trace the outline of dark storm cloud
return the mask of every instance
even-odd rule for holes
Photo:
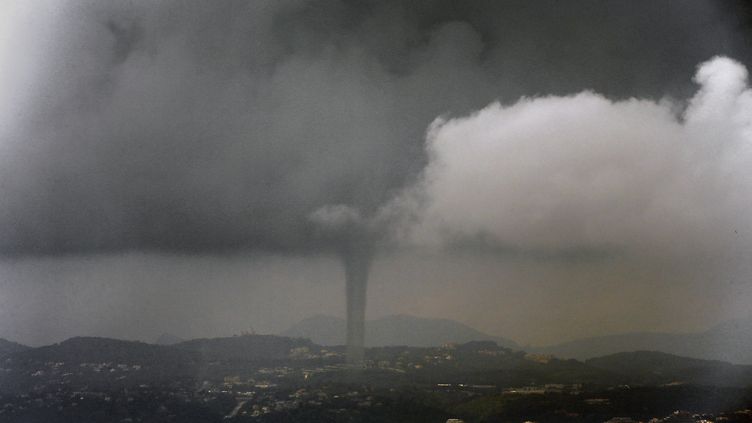
[[[689,82],[697,64],[719,53],[748,58],[737,9],[702,1],[579,2],[413,1],[272,0],[208,2],[49,2],[10,6],[20,18],[6,33],[0,52],[5,70],[0,83],[7,102],[0,110],[0,248],[6,254],[42,254],[129,249],[208,251],[239,249],[309,250],[320,243],[309,217],[314,211],[331,204],[345,204],[368,216],[418,175],[426,163],[423,132],[439,113],[463,114],[494,101],[513,102],[521,95],[566,94],[589,88],[613,98],[686,96],[695,89]]]

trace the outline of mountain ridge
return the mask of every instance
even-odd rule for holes
[[[460,322],[448,319],[436,318],[425,318],[404,314],[399,314],[366,321],[366,347],[394,346],[401,345],[415,347],[439,346],[448,343],[464,343],[472,341],[494,341],[500,346],[515,349],[520,349],[519,345],[510,339],[486,334]],[[337,317],[319,314],[300,321],[279,334],[283,336],[311,339],[314,343],[327,346],[344,344],[345,320]]]
[[[158,345],[172,345],[180,343],[187,340],[171,333],[165,332],[160,335],[160,336],[156,338],[153,344]]]
[[[656,351],[698,359],[723,361],[735,364],[752,364],[752,317],[721,322],[704,331],[681,333],[651,332],[634,332],[583,338],[552,345],[539,347],[525,347],[531,352],[554,355],[558,357],[585,360],[595,357],[623,352],[640,351]]]
[[[668,379],[673,379],[673,383],[687,383],[717,386],[744,386],[752,380],[752,366],[746,365],[739,365],[717,360],[708,360],[670,354],[657,351],[635,351],[631,352],[623,352],[589,359],[584,361],[586,365],[614,373],[643,384],[647,383],[657,384],[664,383]]]
[[[582,338],[546,346],[521,346],[512,340],[487,334],[461,323],[448,319],[432,318],[422,318],[404,314],[398,314],[366,322],[366,346],[373,347],[395,345],[420,346],[438,346],[448,342],[462,343],[477,340],[492,340],[505,347],[524,350],[533,353],[551,355],[564,359],[584,360],[623,352],[646,351],[655,351],[697,359],[725,361],[733,364],[752,365],[752,317],[723,321],[703,331],[678,333],[664,332],[632,332]],[[319,345],[340,345],[344,344],[345,321],[337,317],[319,314],[301,321],[279,334],[285,336],[308,338]]]
[[[26,350],[31,348],[31,347],[15,342],[2,338],[0,338],[0,357],[1,357],[18,352]]]
[[[193,380],[199,378],[220,378],[227,373],[236,374],[264,366],[287,366],[303,368],[337,362],[323,360],[320,347],[309,340],[271,335],[244,335],[223,338],[197,339],[171,346],[161,346],[135,341],[88,337],[75,337],[56,344],[21,351],[7,356],[4,361],[5,378],[0,379],[0,392],[29,390],[40,382],[116,388],[152,383],[168,385],[178,380]],[[624,352],[581,361],[543,357],[498,346],[492,341],[472,341],[467,343],[441,347],[411,347],[401,346],[368,348],[367,355],[375,362],[382,360],[395,361],[449,360],[443,364],[424,369],[412,365],[392,375],[389,383],[405,382],[404,371],[410,371],[424,383],[434,383],[438,380],[462,382],[469,378],[477,383],[495,384],[554,383],[593,383],[603,385],[632,384],[636,385],[693,384],[719,386],[748,386],[752,381],[752,366],[736,365],[725,362],[704,360],[653,351]],[[323,377],[338,377],[336,372]],[[310,352],[319,357],[306,358]]]

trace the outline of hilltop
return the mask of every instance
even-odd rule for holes
[[[342,347],[324,347],[302,338],[291,338],[272,335],[245,335],[222,338],[196,339],[168,346],[104,338],[76,337],[57,344],[10,353],[2,361],[3,378],[0,382],[0,391],[24,391],[33,387],[64,385],[70,387],[96,386],[114,388],[149,384],[153,385],[194,384],[204,380],[220,382],[230,374],[247,379],[261,378],[269,383],[290,386],[333,383],[349,384],[365,383],[382,386],[431,386],[444,383],[488,385],[501,389],[507,387],[552,384],[582,384],[605,387],[623,384],[653,386],[675,383],[716,386],[748,386],[752,381],[752,367],[686,357],[651,351],[619,353],[583,361],[531,354],[497,345],[494,341],[474,341],[437,347],[415,347],[401,346],[371,347],[366,350],[366,369],[362,372],[350,372],[343,366],[344,356]],[[270,374],[278,374],[277,379],[270,379]]]
[[[641,351],[655,351],[707,360],[718,360],[738,364],[752,364],[752,317],[744,319],[732,320],[721,323],[705,331],[690,333],[628,333],[586,338],[544,347],[533,347],[528,349],[537,353],[550,354],[564,358],[572,358],[580,360],[622,352]]]
[[[162,333],[154,342],[154,344],[159,345],[172,345],[186,341],[182,338],[170,333]]]
[[[752,382],[752,366],[736,365],[720,361],[699,359],[674,355],[655,351],[636,351],[634,352],[624,352],[586,360],[584,363],[592,367],[608,371],[626,378],[627,382],[645,385],[653,385],[669,383],[675,383],[717,386],[745,386]]]
[[[238,336],[215,338],[202,338],[182,342],[172,345],[176,349],[198,353],[204,360],[280,360],[287,359],[291,351],[300,348],[314,349],[318,347],[308,339],[286,337],[271,335],[243,335]]]
[[[14,342],[1,338],[0,339],[0,357],[6,356],[6,355],[26,350],[31,347]]]
[[[423,347],[438,346],[448,343],[464,343],[472,341],[495,341],[498,345],[509,348],[520,349],[514,341],[505,338],[489,335],[456,321],[445,319],[433,319],[401,314],[389,316],[366,322],[366,347],[394,346],[399,345],[415,347]],[[308,338],[319,345],[343,345],[346,322],[340,318],[323,315],[318,315],[301,321],[280,334],[283,336]]]

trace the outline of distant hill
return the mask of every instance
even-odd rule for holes
[[[343,345],[346,324],[343,319],[331,316],[323,315],[317,315],[301,321],[284,331],[279,335],[286,336],[307,338],[320,345]]]
[[[694,341],[686,335],[682,334],[658,333],[627,333],[580,339],[551,346],[541,347],[527,347],[528,350],[538,353],[549,354],[562,358],[571,358],[582,360],[624,352],[639,351],[659,351],[668,353],[688,356],[692,355],[690,348]]]
[[[305,347],[312,348],[316,347],[309,339],[293,338],[270,335],[243,335],[232,337],[190,340],[173,345],[173,347],[182,350],[196,352],[205,360],[276,360],[288,358],[292,349]]]
[[[14,342],[1,338],[0,339],[0,357],[6,356],[6,355],[26,350],[30,348],[30,347]]]
[[[655,351],[637,351],[633,352],[624,352],[586,360],[585,363],[589,366],[608,371],[622,376],[631,382],[643,384],[678,383],[687,383],[718,386],[748,386],[752,381],[752,366],[735,365],[725,362],[699,359],[679,356]]]
[[[380,364],[365,371],[352,372],[337,367],[342,361],[341,348],[321,348],[307,339],[264,335],[244,335],[235,337],[191,340],[171,346],[165,346],[103,338],[78,337],[57,344],[11,353],[0,360],[0,393],[64,388],[72,390],[115,390],[148,387],[194,386],[199,380],[219,383],[228,375],[236,375],[241,378],[270,377],[269,368],[285,369],[282,375],[274,376],[274,383],[298,386],[304,379],[315,384],[366,383],[387,386],[422,384],[432,386],[438,383],[490,385],[513,387],[549,384],[584,384],[603,387],[622,385],[658,386],[673,383],[715,386],[742,387],[752,385],[752,367],[684,357],[657,352],[643,351],[613,354],[584,361],[558,359],[500,347],[493,341],[475,341],[443,347],[423,347],[389,346],[370,348],[365,353],[369,361]],[[305,369],[330,367],[327,371],[316,372],[314,376],[304,376]]]
[[[184,341],[186,340],[175,335],[168,333],[163,333],[155,340],[154,344],[159,345],[173,345]]]
[[[740,364],[752,364],[752,318],[747,318],[725,322],[703,332],[678,334],[674,333],[631,333],[587,338],[545,347],[533,347],[528,349],[533,352],[549,354],[564,358],[572,358],[584,360],[594,357],[630,351],[656,351],[683,356],[709,360],[717,360]]]
[[[7,391],[24,392],[43,382],[47,384],[57,383],[80,389],[87,387],[113,388],[135,386],[145,383],[169,384],[182,379],[194,377],[202,362],[199,354],[166,346],[153,345],[140,342],[91,337],[75,337],[57,344],[36,348],[31,348],[7,355],[3,358],[2,365],[5,371],[0,379],[0,392]]]
[[[127,364],[160,365],[167,363],[175,363],[193,361],[198,358],[198,354],[175,349],[170,347],[154,345],[141,342],[94,337],[74,337],[60,343],[36,348],[30,348],[7,356],[16,363],[23,362],[44,362],[59,361],[71,364],[109,362]]]
[[[448,342],[461,343],[473,341],[493,341],[503,347],[518,349],[518,345],[511,340],[486,334],[461,323],[452,320],[423,318],[407,315],[394,315],[366,322],[366,346],[371,347],[401,345],[419,347],[439,346]],[[307,338],[320,345],[342,345],[345,341],[345,320],[336,317],[319,315],[301,321],[282,333],[283,336]]]

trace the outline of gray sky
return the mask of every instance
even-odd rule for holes
[[[249,328],[272,333],[314,313],[343,314],[342,272],[328,240],[314,229],[310,215],[326,205],[344,204],[367,216],[396,212],[395,238],[374,263],[367,311],[372,318],[396,312],[458,319],[488,332],[538,344],[618,331],[702,329],[724,318],[749,314],[749,261],[752,233],[746,213],[752,194],[747,176],[750,102],[744,72],[751,63],[749,21],[741,2],[642,2],[351,1],[317,0],[194,2],[5,1],[0,4],[0,247],[0,336],[36,345],[83,333],[149,340],[165,330],[185,337],[227,334]],[[736,61],[706,62],[718,54]]]

